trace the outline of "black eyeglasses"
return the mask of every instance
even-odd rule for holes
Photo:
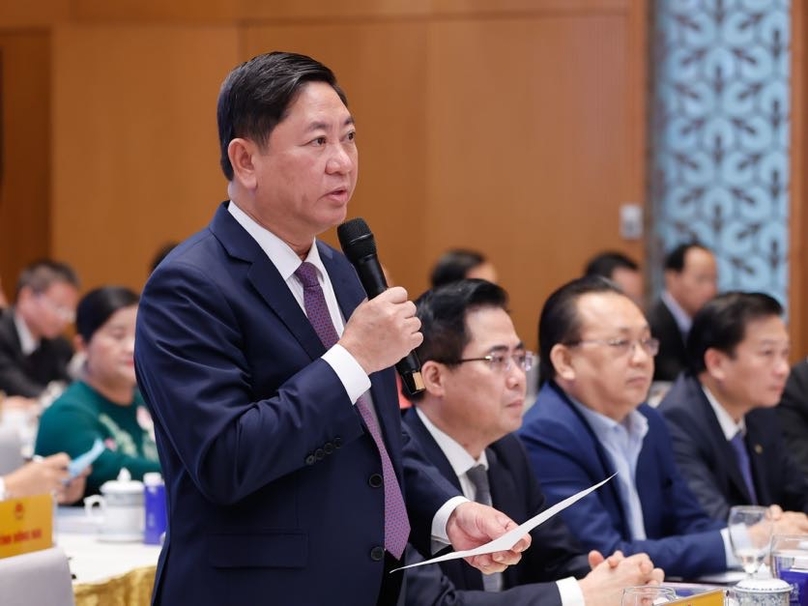
[[[519,351],[511,354],[496,352],[485,356],[479,357],[460,359],[450,364],[459,364],[477,361],[487,362],[492,371],[499,372],[509,372],[515,366],[526,372],[530,370],[533,366],[535,356],[533,352],[525,351]]]
[[[618,339],[587,339],[565,344],[569,347],[574,347],[586,344],[594,344],[605,345],[609,347],[619,356],[623,356],[633,354],[637,345],[648,355],[652,357],[658,353],[660,344],[659,340],[652,337],[641,339],[626,339],[622,338]]]

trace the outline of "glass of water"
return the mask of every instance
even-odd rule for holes
[[[728,522],[730,541],[734,555],[739,561],[747,576],[751,577],[757,572],[769,553],[773,528],[773,524],[768,508],[761,506],[735,506],[730,509]]]

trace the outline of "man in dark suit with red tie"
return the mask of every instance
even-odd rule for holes
[[[789,372],[789,337],[782,317],[783,309],[775,299],[763,293],[729,292],[709,301],[696,315],[688,339],[689,370],[679,377],[658,407],[666,421],[672,436],[676,461],[683,475],[704,509],[714,518],[726,520],[731,506],[745,504],[778,505],[784,509],[801,513],[786,516],[803,525],[790,530],[807,531],[804,512],[808,512],[808,481],[786,450],[774,408],[779,401]]]
[[[166,480],[169,525],[155,580],[154,604],[217,606],[255,604],[396,604],[402,574],[388,574],[399,562],[407,537],[426,551],[433,540],[464,549],[479,545],[515,526],[513,522],[492,508],[466,500],[416,453],[406,458],[392,366],[421,342],[420,324],[403,288],[392,288],[367,302],[354,269],[343,255],[315,239],[317,235],[343,221],[356,183],[358,163],[354,121],[332,71],[312,58],[290,53],[268,53],[234,68],[220,90],[218,113],[222,168],[228,181],[229,200],[220,206],[208,227],[175,248],[153,273],[144,290],[138,316],[135,357],[139,384],[153,414],[157,444]],[[471,559],[483,571],[495,573],[518,561],[529,537],[510,550]]]

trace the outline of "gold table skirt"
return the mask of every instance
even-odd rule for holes
[[[149,566],[131,570],[123,575],[111,578],[99,583],[78,583],[73,586],[76,606],[149,606],[155,577],[156,566]]]

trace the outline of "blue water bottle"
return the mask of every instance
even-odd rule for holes
[[[161,474],[156,472],[144,473],[144,507],[145,513],[144,536],[144,543],[158,545],[162,543],[163,536],[166,530],[166,503],[165,486]]]

